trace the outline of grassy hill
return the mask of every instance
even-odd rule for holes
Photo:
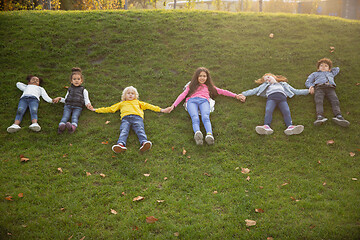
[[[0,148],[0,239],[111,239],[268,239],[360,239],[360,160],[360,112],[359,103],[360,22],[334,18],[302,15],[234,13],[198,11],[123,11],[43,12],[0,12],[0,64],[1,72],[0,111],[1,115]],[[25,115],[21,130],[14,134],[7,133],[6,128],[12,124],[21,92],[14,85],[19,81],[24,82],[27,74],[41,75],[45,82],[43,86],[51,97],[65,96],[71,69],[76,66],[82,68],[91,102],[95,108],[112,105],[120,100],[123,88],[130,85],[138,89],[141,100],[164,108],[172,104],[197,67],[203,66],[209,68],[216,86],[238,93],[257,86],[253,81],[268,72],[286,76],[293,87],[301,89],[308,75],[316,70],[316,60],[325,57],[331,58],[342,70],[335,80],[343,114],[352,123],[346,130],[329,121],[321,127],[314,127],[315,107],[312,96],[298,96],[288,100],[294,123],[305,125],[305,131],[299,136],[287,136],[282,132],[285,128],[280,111],[275,111],[272,127],[275,132],[269,136],[258,136],[253,129],[263,123],[266,99],[254,96],[248,97],[246,103],[222,96],[216,98],[215,111],[211,115],[215,141],[215,146],[195,146],[190,118],[180,105],[169,115],[145,111],[145,130],[154,147],[146,154],[139,154],[137,137],[131,132],[128,141],[128,151],[123,154],[114,154],[110,147],[117,142],[120,123],[119,114],[97,114],[84,109],[76,133],[57,135],[57,127],[63,112],[63,104],[48,104],[41,99],[39,110],[39,123],[43,130],[38,133],[31,132],[29,112]],[[330,105],[325,103],[325,116],[332,118]],[[246,227],[245,219],[257,221],[255,226]],[[152,224],[145,222],[150,215],[159,220]],[[20,154],[30,159],[25,163],[20,162]],[[136,196],[144,196],[144,201],[132,201]],[[250,173],[242,174],[242,168],[250,168]]]

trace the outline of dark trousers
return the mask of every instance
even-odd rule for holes
[[[330,103],[332,107],[332,109],[334,116],[341,114],[340,107],[340,103],[335,91],[335,87],[321,85],[319,86],[315,86],[315,91],[314,98],[316,106],[316,111],[317,115],[324,115],[324,110],[323,105],[324,97],[326,96]]]

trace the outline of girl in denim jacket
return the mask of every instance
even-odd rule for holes
[[[293,125],[292,122],[290,110],[287,101],[287,97],[291,98],[295,95],[305,95],[309,94],[309,89],[296,89],[287,83],[287,78],[280,75],[276,76],[270,73],[267,73],[261,78],[255,81],[256,83],[261,84],[259,87],[242,92],[240,96],[242,102],[245,102],[247,96],[255,95],[265,97],[267,98],[265,113],[264,125],[255,127],[257,133],[261,135],[266,135],[274,133],[270,126],[272,121],[272,116],[274,111],[277,106],[282,113],[287,129],[283,132],[287,135],[299,134],[303,131],[304,127],[303,125]]]

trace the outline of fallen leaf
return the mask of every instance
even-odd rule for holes
[[[85,236],[80,239],[80,240],[84,240],[85,238]]]
[[[60,167],[58,168],[56,169],[61,173],[63,173],[63,171]]]
[[[269,36],[270,38],[274,38],[274,34],[272,33],[270,33]]]
[[[108,141],[104,141],[104,142],[101,143],[105,145],[108,144]]]
[[[102,173],[99,174],[99,175],[104,178],[106,177],[106,175]]]
[[[74,145],[70,143],[69,146],[73,146]]]
[[[316,227],[315,225],[310,225],[309,228],[312,229]]]
[[[23,197],[23,193],[19,193],[18,196],[18,197],[22,198]]]
[[[140,229],[136,226],[134,226],[133,225],[132,230],[135,230],[133,231]]]
[[[176,237],[178,237],[180,235],[179,232],[175,232],[174,235]]]
[[[357,181],[359,179],[355,178],[352,178],[353,181]]]
[[[92,174],[90,172],[86,172],[87,177],[88,176],[91,176]]]
[[[22,228],[26,228],[28,226],[24,224],[20,226],[24,227]]]
[[[246,174],[250,172],[250,169],[246,168],[241,168],[241,173]]]
[[[111,213],[116,215],[117,213],[118,215],[117,211],[116,211],[113,209],[111,209]]]
[[[289,184],[286,182],[284,183],[280,186],[284,186]]]
[[[110,122],[111,121],[106,121],[105,124],[109,124]]]
[[[350,152],[349,154],[352,158],[353,156],[354,158],[355,154],[354,152]]]
[[[185,155],[187,151],[183,148],[182,154]]]
[[[157,200],[158,203],[162,203],[166,200]]]
[[[69,240],[73,238],[73,236],[71,236],[67,239]]]
[[[321,161],[319,159],[318,164],[321,164]]]
[[[247,219],[244,221],[246,222],[246,226],[249,226],[247,227],[252,226],[256,225],[256,221]]]
[[[65,211],[65,208],[61,207],[63,208],[60,208],[61,211]]]
[[[164,176],[164,180],[167,180],[169,178],[165,177]]]
[[[4,198],[9,201],[13,201],[12,196],[9,196],[7,197]]]
[[[334,140],[329,140],[325,143],[328,145],[334,144],[335,143]]]
[[[173,150],[171,151],[174,151],[175,147],[173,145],[171,149]]]
[[[189,159],[192,157],[190,155],[186,157]]]
[[[264,189],[264,187],[263,186],[259,186],[260,189]]]
[[[241,168],[237,167],[234,169],[237,170]]]
[[[82,226],[82,223],[76,223],[79,227]]]
[[[154,223],[159,220],[153,216],[148,216],[150,217],[146,217],[146,222],[149,223]]]
[[[327,183],[325,182],[321,185],[325,186]]]
[[[250,181],[250,176],[249,176],[245,179],[248,181]]]
[[[335,51],[335,47],[331,46],[330,48],[330,52],[334,52]]]
[[[264,210],[259,208],[260,209],[255,209],[255,212],[258,213],[264,213]]]
[[[67,154],[65,154],[64,153],[63,158],[67,157]]]
[[[214,191],[213,194],[217,194],[218,192],[219,191]]]
[[[144,199],[144,197],[140,196],[136,197],[132,200],[135,201],[140,201]]]
[[[359,86],[360,84],[360,83],[356,83],[356,86]]]
[[[29,161],[29,158],[23,157],[19,160],[22,162],[26,162]]]
[[[147,163],[148,159],[145,159],[144,163]]]
[[[145,177],[149,177],[151,175],[149,174],[143,174]]]
[[[294,201],[298,202],[299,201],[301,200],[298,200],[295,198],[291,196],[290,198]]]
[[[274,240],[273,237],[267,237],[267,240]]]
[[[209,176],[210,178],[211,174],[205,172],[206,173],[202,173],[204,174],[202,175]]]

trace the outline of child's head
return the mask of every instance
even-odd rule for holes
[[[324,72],[325,71],[330,71],[332,67],[332,61],[330,59],[326,58],[324,58],[320,59],[317,63],[317,70],[320,71]]]
[[[213,97],[217,96],[217,92],[214,85],[210,75],[210,73],[208,69],[204,67],[199,67],[195,72],[189,85],[190,90],[189,91],[188,95],[190,95],[194,92],[195,92],[198,87],[200,84],[204,84],[207,85],[208,88],[210,93],[210,96]]]
[[[255,79],[255,83],[261,84],[265,82],[274,83],[274,79],[277,82],[288,82],[288,79],[285,77],[281,75],[275,75],[271,73],[267,73],[263,75],[260,79],[256,80]]]
[[[136,88],[132,86],[128,86],[130,87],[126,87],[123,91],[122,96],[122,101],[130,101],[136,99],[140,98],[139,97],[139,96],[138,92]]]
[[[28,75],[26,78],[27,82],[28,80],[28,85],[34,85],[41,86],[41,85],[43,82],[42,78],[32,75]]]
[[[75,86],[80,86],[84,81],[84,79],[80,68],[76,67],[74,67],[73,69],[72,67],[72,72],[70,78],[70,82]]]

